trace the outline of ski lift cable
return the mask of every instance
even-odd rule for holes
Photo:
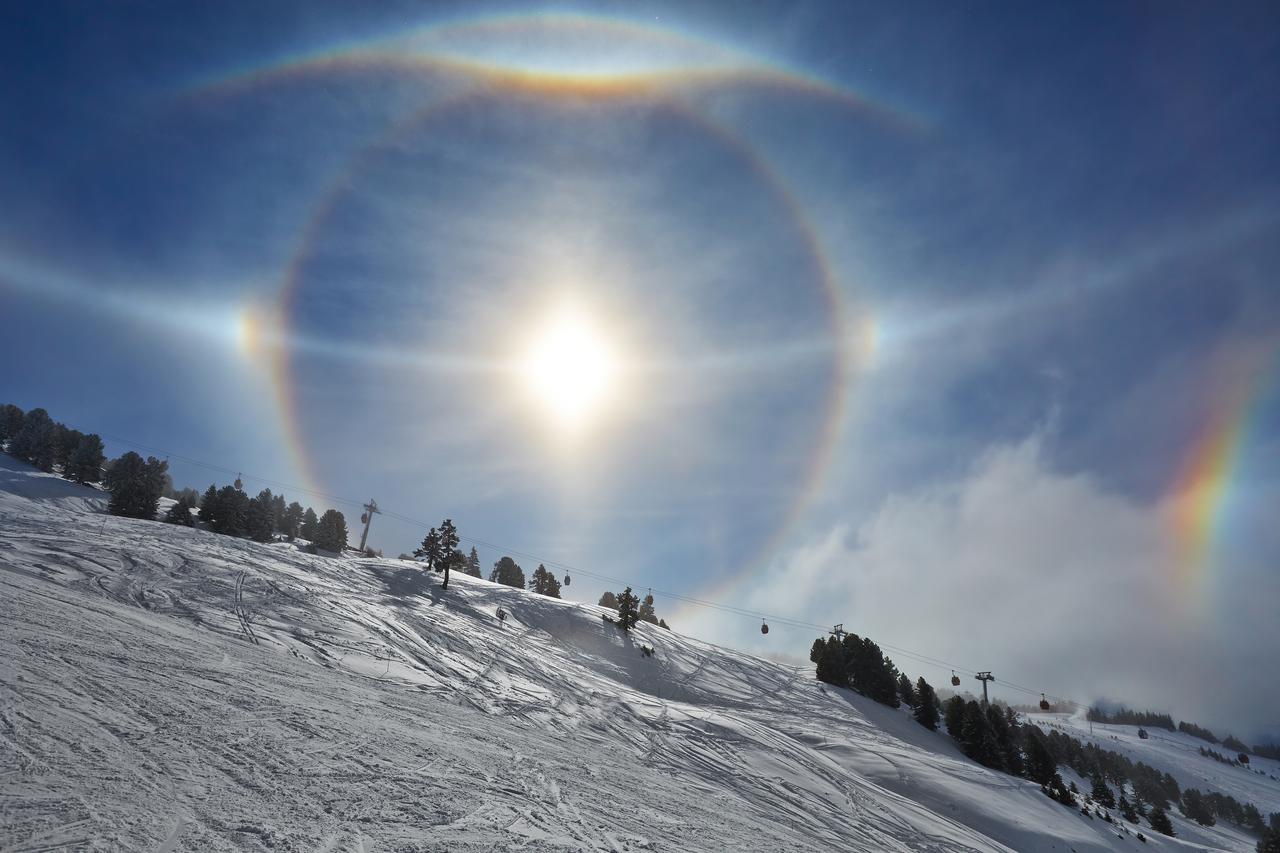
[[[267,485],[354,507],[363,507],[364,501],[345,497],[290,483],[210,463],[152,445],[100,432],[102,438],[142,450],[160,454],[208,470],[245,478]],[[764,613],[721,602],[712,601],[673,591],[649,588],[658,595],[688,604],[733,615],[757,619],[782,626],[825,633],[830,632],[830,627],[794,618]],[[546,559],[530,553],[474,537],[459,535],[460,540],[481,547],[539,562],[550,567],[583,575],[599,580],[625,586],[635,586],[626,580],[559,561]],[[877,643],[880,647],[912,661],[973,676],[978,671],[888,643]],[[999,683],[1004,687],[1031,695],[1046,695],[1057,703],[1083,708],[1088,706],[1072,699],[1033,689],[1003,678]],[[382,514],[410,525],[424,528],[432,526],[418,519],[383,508]]]

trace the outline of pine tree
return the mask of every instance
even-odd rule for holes
[[[965,701],[959,696],[952,696],[945,705],[945,724],[948,734],[959,743],[962,739],[962,735],[965,716]]]
[[[54,456],[54,424],[45,409],[38,408],[26,413],[21,430],[10,440],[9,453],[43,471],[52,471]]]
[[[89,434],[83,436],[72,453],[64,470],[64,476],[78,483],[85,484],[100,482],[102,476],[102,468],[105,458],[103,442],[97,434]]]
[[[265,488],[258,493],[256,499],[264,506],[267,511],[269,520],[274,531],[274,512],[273,507],[275,496],[269,488]]]
[[[670,630],[670,626],[665,622],[665,620],[660,618],[658,623],[659,627]]]
[[[304,516],[304,508],[296,501],[287,505],[282,517],[279,531],[291,540],[299,535]]]
[[[629,630],[635,626],[639,620],[639,599],[632,592],[631,587],[627,587],[618,597],[618,610],[619,616],[618,623],[624,630]]]
[[[1159,832],[1167,836],[1174,837],[1175,835],[1170,818],[1164,808],[1155,804],[1152,808],[1148,818],[1150,826],[1154,831]]]
[[[473,545],[466,559],[464,566],[464,570],[467,575],[478,578],[482,577],[481,567],[480,562],[476,548]]]
[[[194,520],[191,513],[192,506],[183,497],[170,507],[166,515],[164,520],[169,523],[190,527],[194,526]]]
[[[815,639],[811,647],[809,659],[815,664],[819,662],[826,648],[826,641],[824,637],[820,637]]]
[[[1182,794],[1181,802],[1182,806],[1181,810],[1185,816],[1204,826],[1213,826],[1216,822],[1215,816],[1206,799],[1198,789],[1186,789]]]
[[[538,568],[533,572],[529,587],[535,593],[555,598],[560,598],[560,583],[553,573],[549,572],[544,565],[539,564]]]
[[[70,459],[85,436],[80,431],[68,428],[60,423],[56,423],[54,431],[54,465],[61,469],[64,477],[70,480],[69,467]]]
[[[451,519],[446,518],[441,524],[439,531],[437,559],[437,571],[443,570],[444,574],[442,589],[447,589],[450,571],[453,566],[454,558],[459,542],[459,538],[454,524]]]
[[[242,536],[246,533],[249,498],[242,491],[228,484],[217,491],[214,503],[214,512],[211,528],[217,533],[233,536]]]
[[[928,729],[937,730],[939,719],[939,712],[937,696],[934,690],[922,676],[917,681],[915,688],[916,703],[914,713],[915,720]]]
[[[495,563],[489,579],[500,584],[518,588],[526,588],[526,580],[522,569],[510,556],[503,556]]]
[[[612,591],[606,591],[601,597],[598,603],[599,606],[614,610],[618,610],[618,602],[617,597]]]
[[[846,662],[845,650],[843,644],[834,637],[829,637],[824,640],[824,647],[817,664],[816,673],[818,680],[837,686],[848,686],[849,682],[848,668]]]
[[[985,766],[994,767],[1001,767],[999,751],[991,730],[988,714],[976,700],[971,700],[965,704],[961,741],[962,748],[966,755]]]
[[[287,506],[285,498],[282,493],[274,496],[271,504],[273,527],[274,532],[286,533],[284,528],[286,523]]]
[[[1060,775],[1055,770],[1050,779],[1042,788],[1051,798],[1070,808],[1076,806],[1076,797],[1070,788],[1065,785]]]
[[[1121,792],[1118,808],[1125,820],[1131,823],[1137,824],[1139,820],[1138,812],[1132,803]]]
[[[914,709],[917,701],[916,693],[911,681],[905,674],[900,673],[898,679],[897,692],[902,703]]]
[[[1092,787],[1091,792],[1092,799],[1097,803],[1107,808],[1115,808],[1115,798],[1109,787],[1107,786],[1100,770],[1095,770],[1091,778]]]
[[[1046,739],[1038,727],[1029,725],[1025,729],[1025,735],[1024,739],[1026,756],[1026,769],[1028,778],[1043,785],[1047,784],[1057,772],[1057,764],[1046,743]]]
[[[0,447],[6,442],[11,440],[22,430],[24,419],[24,411],[19,407],[12,404],[6,404],[0,407]]]
[[[414,552],[414,556],[420,558],[424,564],[427,571],[435,571],[440,551],[440,537],[437,528],[432,527],[425,536],[420,546]]]
[[[256,497],[249,500],[245,520],[245,527],[248,535],[253,541],[264,543],[271,541],[273,528],[272,497],[267,489]]]
[[[319,522],[316,513],[312,508],[308,507],[305,511],[300,529],[301,538],[309,541],[314,542],[318,535],[319,531]]]
[[[319,521],[315,544],[319,549],[339,553],[347,546],[347,529],[344,514],[334,509],[327,509]]]
[[[167,469],[167,463],[150,457],[145,461],[135,452],[129,451],[114,462],[105,479],[105,486],[111,494],[108,504],[108,511],[115,515],[145,519],[154,519],[163,487],[163,479]]]
[[[197,516],[200,521],[210,524],[217,515],[218,491],[216,484],[211,484],[204,493],[200,501],[198,514]]]

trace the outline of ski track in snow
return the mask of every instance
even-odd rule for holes
[[[599,608],[554,600],[456,575],[445,592],[416,566],[398,561],[315,557],[283,542],[265,546],[197,530],[105,516],[100,494],[36,472],[0,454],[0,604],[4,623],[0,699],[0,851],[46,850],[638,850],[900,851],[1252,849],[1252,839],[1227,827],[1201,831],[1174,815],[1181,839],[1152,838],[1147,845],[1049,801],[1033,784],[981,768],[960,755],[948,738],[923,730],[904,714],[818,683],[808,669],[782,666],[642,623],[630,637],[601,619]],[[1257,774],[1227,791],[1268,811],[1280,809],[1280,787]],[[1232,771],[1179,747],[1163,757],[1179,761],[1180,783]],[[658,650],[654,659],[639,654],[641,642]],[[499,605],[510,614],[504,626],[493,616]],[[1075,725],[1054,717],[1042,725]]]

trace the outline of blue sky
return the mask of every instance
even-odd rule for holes
[[[0,89],[0,284],[2,397],[88,429],[336,496],[368,498],[416,520],[453,516],[465,535],[651,586],[820,624],[840,621],[878,639],[1084,700],[1110,695],[1255,732],[1277,724],[1280,685],[1268,684],[1271,714],[1257,712],[1255,679],[1280,650],[1272,603],[1280,598],[1273,506],[1280,493],[1280,320],[1278,27],[1267,4],[902,5],[826,4],[378,5],[10,6],[0,33],[7,68]],[[625,367],[606,412],[580,433],[558,436],[507,368],[556,304],[580,307]],[[1241,385],[1251,388],[1243,439],[1196,584],[1178,586],[1179,537],[1169,519],[1198,443]],[[811,639],[803,630],[759,636],[753,621],[658,601],[680,628],[764,652],[803,655]],[[425,531],[382,517],[371,540],[389,554],[411,549]],[[174,459],[175,480],[201,488],[225,477]],[[570,592],[593,600],[605,586],[582,575]],[[1152,674],[1184,666],[1178,685]]]

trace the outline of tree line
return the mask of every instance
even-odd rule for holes
[[[1086,717],[1090,722],[1109,724],[1130,725],[1165,729],[1171,731],[1177,731],[1174,721],[1169,714],[1149,711],[1139,711],[1128,709],[1122,706],[1113,711],[1109,712],[1097,707],[1091,707],[1087,710]]]
[[[1175,725],[1170,714],[1147,711],[1135,711],[1122,707],[1115,711],[1107,712],[1097,708],[1088,708],[1087,718],[1093,722],[1156,727],[1187,734],[1214,744],[1221,744],[1239,753],[1253,753],[1260,756],[1280,759],[1280,746],[1259,744],[1251,747],[1233,735],[1228,735],[1220,740],[1210,729],[1187,721],[1180,721]]]
[[[872,640],[852,634],[816,638],[809,653],[820,681],[853,690],[891,708],[909,707],[915,720],[932,731],[941,723],[966,756],[985,766],[1035,781],[1046,795],[1068,807],[1081,806],[1082,813],[1093,819],[1095,810],[1104,820],[1113,821],[1108,809],[1117,809],[1123,818],[1136,826],[1144,816],[1153,830],[1171,836],[1175,833],[1167,811],[1175,803],[1186,817],[1208,826],[1221,817],[1261,836],[1257,849],[1262,853],[1280,853],[1280,813],[1272,814],[1267,823],[1257,808],[1216,792],[1203,793],[1195,789],[1181,790],[1176,780],[1169,774],[1054,730],[1045,733],[1037,724],[1022,723],[1013,708],[953,695],[943,704],[932,686],[922,677],[912,682]],[[1144,724],[1175,730],[1171,717],[1150,712],[1124,712],[1108,716],[1107,722],[1115,722],[1118,716]],[[1063,764],[1090,783],[1091,791],[1083,796],[1074,783],[1065,783],[1058,769]]]
[[[180,526],[195,527],[197,519],[212,532],[267,542],[279,534],[290,540],[300,537],[323,551],[340,552],[347,544],[347,529],[344,514],[331,508],[318,518],[314,510],[265,489],[250,499],[238,478],[233,485],[210,485],[201,498],[194,489],[174,490],[166,461],[129,451],[108,462],[100,435],[86,434],[51,419],[47,411],[39,407],[26,412],[13,404],[0,405],[0,444],[9,454],[40,469],[84,485],[100,484],[109,494],[107,509],[113,515],[154,521],[162,496],[176,498],[163,520]]]
[[[657,616],[654,598],[651,592],[642,599],[632,592],[632,588],[628,586],[620,593],[605,591],[597,603],[600,606],[617,611],[619,617],[614,621],[626,632],[642,621],[670,630],[670,626],[661,618]]]
[[[45,408],[36,408],[26,412],[16,405],[6,404],[0,407],[0,446],[5,446],[9,454],[45,472],[61,471],[63,478],[82,484],[94,484],[101,481],[106,460],[102,439],[96,434],[85,434],[52,420]]]

